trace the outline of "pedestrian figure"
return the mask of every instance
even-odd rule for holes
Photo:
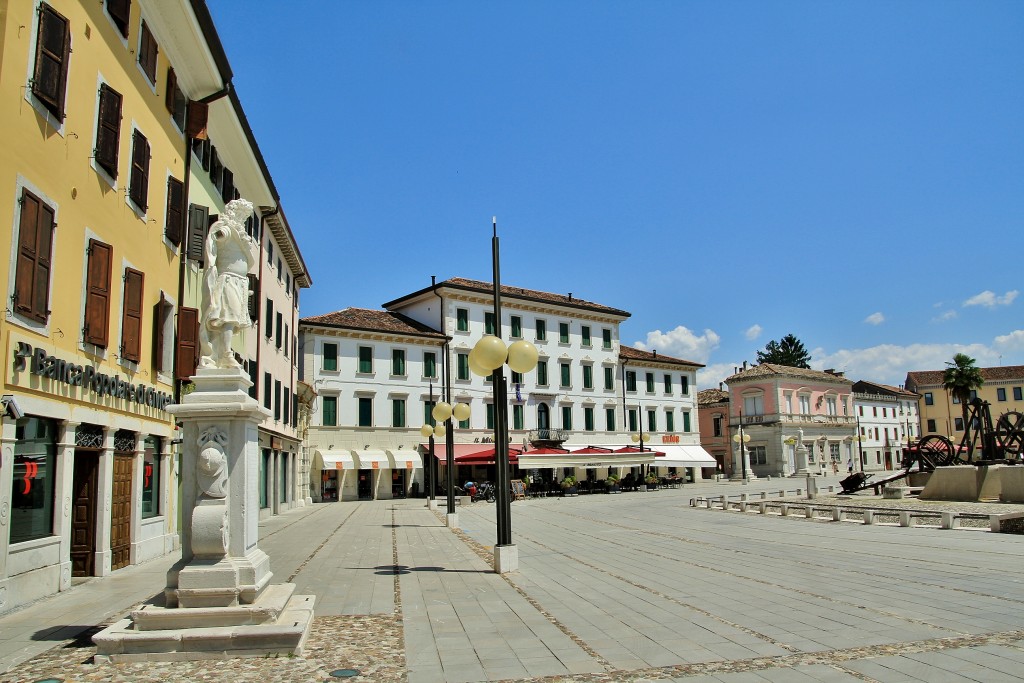
[[[852,475],[853,471],[853,466],[852,457],[848,462],[848,473]]]

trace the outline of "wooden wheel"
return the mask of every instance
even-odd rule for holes
[[[1017,454],[1024,452],[1024,414],[1016,411],[1009,411],[1001,416],[996,423],[996,432],[1003,445],[1004,455]]]
[[[922,438],[918,444],[918,454],[922,469],[931,470],[938,466],[943,466],[951,464],[959,457],[955,454],[958,449],[947,437],[940,435],[929,435]]]

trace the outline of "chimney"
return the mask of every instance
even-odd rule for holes
[[[657,356],[657,352],[656,349],[654,350],[653,351],[653,355],[656,359]]]
[[[748,362],[745,360],[743,363],[743,369],[745,372],[748,368]]]
[[[723,382],[719,382],[719,390],[721,391],[725,390],[723,388]]]
[[[432,275],[431,278],[432,285],[430,286],[435,287],[436,285],[436,275]]]

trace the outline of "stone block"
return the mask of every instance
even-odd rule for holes
[[[959,527],[959,517],[954,512],[942,512],[940,526],[941,529],[954,529]]]
[[[1002,468],[1000,469],[1001,487],[1000,500],[1003,502],[1024,503],[1024,466],[1015,465]]]
[[[899,526],[904,527],[908,527],[912,526],[912,522],[911,513],[906,511],[900,511],[898,515],[899,521]]]
[[[519,564],[518,549],[516,545],[512,544],[508,545],[498,545],[494,547],[494,552],[493,556],[494,560],[493,565],[494,571],[499,574],[505,573],[518,570]]]
[[[456,530],[459,529],[459,518],[458,513],[446,513],[446,526],[450,529]]]
[[[832,513],[833,511],[833,521],[840,522],[844,520],[845,515],[845,511],[839,507],[834,507]]]
[[[1012,466],[996,465],[978,467],[973,465],[936,467],[920,495],[921,499],[930,500],[965,501],[1000,501],[1002,472]]]
[[[875,511],[871,510],[864,510],[863,515],[863,523],[866,525],[873,525],[875,522]]]
[[[805,507],[805,517],[812,520],[815,516],[815,508],[809,505]]]
[[[780,516],[785,517],[789,515],[789,505],[787,504],[781,504],[780,507]]]

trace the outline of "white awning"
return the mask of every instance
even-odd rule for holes
[[[391,465],[385,450],[370,449],[368,450],[353,450],[352,453],[357,459],[359,469],[390,469]]]
[[[422,469],[422,460],[417,450],[413,449],[389,449],[386,452],[391,462],[391,469]]]
[[[657,446],[657,450],[664,452],[666,456],[656,458],[653,465],[659,467],[716,467],[718,462],[699,445],[667,445],[661,444]]]
[[[312,466],[312,470],[353,470],[357,468],[350,451],[323,451],[315,450]]]

